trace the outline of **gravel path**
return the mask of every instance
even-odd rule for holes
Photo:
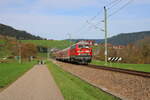
[[[0,93],[0,100],[64,100],[62,95],[60,91],[56,85],[51,75],[51,74],[48,69],[45,65],[35,65],[31,70],[26,73],[11,85]]]
[[[103,89],[104,90],[113,94],[114,95],[121,97],[122,99],[129,100],[150,100],[150,78],[146,78],[138,76],[130,75],[122,73],[115,72],[103,70],[93,69],[94,68],[85,67],[81,65],[75,65],[61,62],[53,61],[55,63],[61,67],[65,70],[72,73],[73,74],[90,83],[98,87]]]

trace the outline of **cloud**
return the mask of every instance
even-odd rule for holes
[[[38,15],[27,14],[29,15],[23,14],[2,14],[4,15],[0,15],[0,22],[4,24],[12,26],[17,29],[24,30],[25,30],[35,35],[39,35],[40,36],[51,39],[63,39],[68,38],[68,35],[66,34],[70,33],[72,34],[72,38],[100,38],[98,39],[104,38],[104,33],[99,30],[94,29],[93,27],[89,27],[89,25],[85,24],[85,23],[85,19],[89,19],[84,17],[78,16],[68,16],[62,15],[64,16],[57,15],[54,16]],[[118,19],[109,21],[108,32],[110,37],[119,33],[131,32],[140,31],[150,30],[149,28],[150,24],[150,19],[133,19],[135,20],[129,19],[123,19],[117,20]],[[82,27],[84,24],[86,25],[83,27]],[[102,24],[101,29],[103,26]]]
[[[73,37],[71,38],[102,38],[104,37],[104,33],[99,30],[97,30],[93,28],[86,24],[81,31],[78,32],[77,30],[80,30],[85,23],[87,19],[90,19],[95,14],[92,12],[96,12],[100,10],[98,9],[110,1],[114,1],[112,0],[18,0],[1,0],[0,7],[0,23],[3,23],[14,27],[18,29],[25,30],[35,35],[39,35],[43,37],[51,39],[52,38],[57,39],[61,39],[68,38],[67,33],[71,33]],[[142,9],[141,3],[142,4],[150,4],[150,0],[133,0],[135,1],[131,4],[137,5],[141,5],[140,6],[136,6],[137,10],[136,8],[137,13],[132,7],[123,11],[123,10],[119,13],[114,16],[113,15],[113,19],[109,21],[109,27],[110,36],[117,34],[121,32],[131,32],[135,31],[148,30],[150,25],[150,19],[146,19],[145,15],[146,16],[149,17],[149,14],[144,12],[148,8]],[[87,17],[83,17],[79,14],[81,10],[88,13]],[[55,12],[60,12],[58,11],[66,12],[64,11],[69,10],[73,12],[62,13],[55,14]],[[143,14],[140,16],[138,15],[140,10]],[[99,22],[101,18],[99,18],[95,21]],[[95,7],[95,8],[94,10],[90,8],[87,7]],[[72,16],[75,12],[76,10],[76,16]],[[115,18],[119,16],[121,17],[117,18]],[[98,10],[96,11],[95,10],[96,8]],[[132,14],[130,13],[133,12]]]
[[[55,38],[59,39],[67,37],[64,35],[67,34],[69,32],[73,32],[74,30],[79,28],[83,23],[84,20],[85,22],[85,18],[84,18],[80,16],[51,16],[41,15],[37,15],[27,14],[29,15],[23,14],[2,14],[4,15],[0,15],[0,22],[14,27],[15,28],[28,31],[29,32],[35,35],[39,35],[42,36],[46,38]]]
[[[150,0],[134,0],[132,1],[136,4],[150,4]]]
[[[23,5],[27,3],[29,1],[27,0],[0,0],[0,6],[2,7],[7,6],[5,7],[15,5],[16,6]]]
[[[10,8],[13,4],[13,7],[18,6],[29,7],[29,5],[32,9],[30,10],[35,9],[40,9],[44,8],[53,9],[76,9],[86,7],[101,7],[105,5],[110,3],[111,2],[115,0],[0,0],[1,3],[0,4],[1,7],[10,6]],[[150,0],[133,0],[133,3],[136,4],[150,4]],[[122,2],[126,2],[128,0],[122,0]]]
[[[35,4],[35,7],[45,7],[53,9],[63,9],[70,8],[70,9],[74,8],[87,7],[94,6],[98,6],[99,5],[100,7],[101,3],[100,4],[99,0],[37,0]],[[100,0],[101,1],[103,0]]]
[[[25,7],[28,8],[29,6],[30,10],[34,9],[32,10],[36,9],[34,10],[45,9],[77,9],[85,7],[98,7],[102,5],[103,5],[104,1],[102,0],[0,0],[1,3],[0,4],[1,9],[2,7],[6,8],[4,7],[13,8],[19,7],[21,8]]]
[[[118,20],[114,20],[109,23],[109,34],[110,36],[120,33],[133,32],[144,31],[148,30],[146,31],[150,31],[150,27],[149,29],[150,23],[150,19],[149,18],[147,19],[138,19],[138,18],[133,20],[131,19]]]

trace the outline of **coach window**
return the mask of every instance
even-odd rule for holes
[[[74,50],[76,47],[76,45],[74,45],[73,48]]]
[[[73,49],[75,48],[75,45],[74,45],[70,48]]]

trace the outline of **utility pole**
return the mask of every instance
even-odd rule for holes
[[[47,61],[50,57],[50,48],[48,46],[47,51]]]
[[[22,61],[21,52],[21,43],[19,39],[19,63],[23,62]]]
[[[107,65],[107,56],[108,52],[107,47],[107,10],[105,6],[104,7],[104,17],[105,29],[105,54],[104,52],[105,58],[105,65]]]
[[[70,48],[71,46],[71,35],[72,34],[68,33],[70,42]]]

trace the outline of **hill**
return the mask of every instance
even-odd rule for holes
[[[150,37],[150,31],[142,31],[144,32],[140,32],[128,33],[123,33],[112,37],[108,39],[108,43],[110,43],[114,45],[126,45],[131,43],[135,43],[136,41],[144,39],[144,37]]]
[[[35,36],[25,31],[15,29],[12,27],[2,24],[0,24],[0,35],[6,36],[13,37],[20,40],[40,40],[44,39],[38,36]]]
[[[150,31],[141,31],[143,32],[139,32],[127,33],[122,33],[118,35],[110,37],[109,39],[108,37],[108,43],[110,43],[114,45],[126,45],[131,43],[135,43],[136,41],[144,39],[144,37],[150,37]],[[72,41],[76,42],[82,40],[93,40],[97,43],[104,43],[104,39],[72,39]]]

